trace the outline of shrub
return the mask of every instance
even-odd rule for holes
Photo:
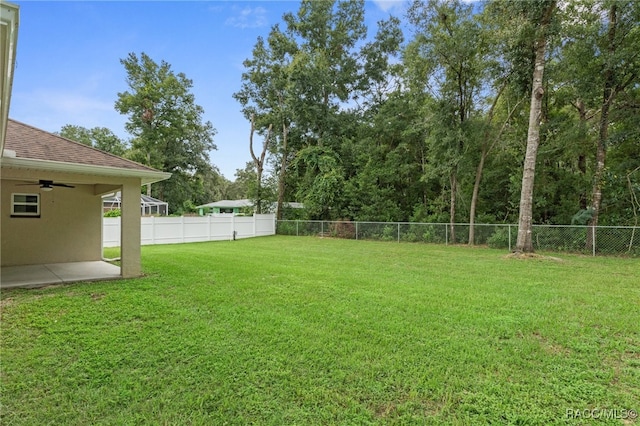
[[[397,227],[390,225],[388,225],[383,228],[382,238],[380,238],[384,241],[392,241],[397,239],[398,233]]]
[[[121,217],[121,210],[120,208],[117,208],[104,212],[104,217]]]
[[[501,227],[496,230],[487,240],[488,246],[492,248],[497,248],[501,249],[509,247],[509,235],[507,227]]]

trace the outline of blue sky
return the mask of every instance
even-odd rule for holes
[[[130,53],[145,53],[158,63],[163,60],[169,63],[175,73],[183,72],[192,82],[196,103],[204,108],[204,120],[211,122],[217,131],[214,140],[219,150],[210,153],[211,163],[218,167],[226,178],[233,180],[236,169],[243,168],[250,159],[248,148],[249,123],[241,116],[239,103],[232,98],[232,94],[240,89],[243,60],[249,57],[258,36],[267,36],[272,25],[279,23],[284,12],[297,12],[299,1],[21,1],[11,0],[20,6],[20,20],[16,65],[10,109],[11,118],[50,132],[59,131],[66,123],[88,128],[107,127],[123,139],[130,138],[123,128],[127,118],[114,110],[117,93],[128,90],[125,71],[120,61]],[[376,31],[376,22],[391,15],[402,17],[406,6],[404,0],[380,0],[366,2],[366,19],[370,35]]]

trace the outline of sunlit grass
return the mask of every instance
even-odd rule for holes
[[[527,424],[584,423],[567,417],[567,411],[600,408],[623,410],[640,409],[640,264],[639,260],[564,256],[561,261],[505,259],[505,252],[487,249],[276,236],[241,241],[143,247],[144,278],[131,280],[62,286],[36,290],[3,291],[2,298],[2,425],[173,424],[177,425],[246,424]]]

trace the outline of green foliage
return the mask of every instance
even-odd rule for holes
[[[509,230],[502,227],[497,229],[496,229],[494,233],[487,239],[487,243],[490,248],[503,249],[510,247],[509,236]],[[513,246],[514,241],[510,244]]]
[[[215,132],[191,94],[192,81],[162,60],[159,64],[145,54],[130,54],[121,61],[126,71],[128,90],[117,95],[116,109],[128,117],[126,128],[132,137],[130,148],[107,129],[65,125],[60,135],[172,173],[171,180],[152,185],[152,195],[169,202],[171,213],[189,212],[193,206],[216,200],[247,198],[270,205],[277,200],[304,202],[308,209],[286,211],[286,218],[416,222],[468,222],[476,175],[480,182],[475,214],[479,222],[514,223],[518,217],[528,120],[528,99],[530,95],[536,21],[550,1],[491,1],[471,5],[461,1],[424,0],[412,2],[402,20],[393,16],[378,23],[375,33],[368,36],[363,1],[302,1],[266,33],[257,37],[250,57],[245,60],[241,84],[234,96],[248,121],[254,115],[256,135],[264,136],[270,124],[274,132],[268,142],[268,163],[258,191],[255,167],[237,171],[234,183],[227,180],[208,162]],[[633,197],[640,198],[638,138],[640,134],[637,117],[640,31],[640,2],[628,0],[576,0],[556,9],[556,18],[549,27],[549,51],[544,83],[545,99],[541,114],[541,143],[537,162],[533,206],[533,223],[565,224],[583,222],[586,217],[575,213],[592,208],[593,188],[600,182],[603,196],[598,220],[601,225],[634,225],[640,210]],[[430,241],[446,237],[412,229],[400,238],[409,241]],[[606,167],[598,173],[595,148],[600,141],[605,148]],[[492,237],[479,227],[475,238],[485,242]],[[610,102],[604,128],[602,111],[605,103]],[[615,11],[616,27],[611,33],[612,15]]]
[[[210,122],[202,122],[203,108],[196,104],[194,95],[190,91],[194,83],[182,73],[175,74],[164,60],[159,65],[143,52],[139,57],[131,52],[127,58],[120,60],[127,73],[127,82],[129,90],[118,94],[118,99],[115,105],[117,111],[128,116],[128,121],[125,125],[126,130],[133,136],[131,150],[127,153],[131,159],[172,174],[170,179],[153,185],[153,195],[169,203],[170,212],[181,210],[185,200],[192,200],[197,197],[210,201],[212,194],[203,183],[216,173],[209,162],[209,151],[216,149],[213,139],[215,130]]]
[[[329,209],[333,206],[338,205],[339,190],[344,186],[343,172],[336,154],[330,148],[320,147],[309,147],[299,151],[294,165],[297,173],[302,179],[297,198],[303,202],[306,210],[312,219],[330,219]]]
[[[586,225],[592,218],[594,213],[592,209],[583,209],[579,211],[572,217],[571,222],[572,225]]]
[[[127,150],[127,144],[120,139],[109,129],[102,127],[97,127],[89,129],[79,126],[67,124],[63,126],[58,134],[63,137],[95,148],[118,156],[124,156]]]
[[[119,208],[115,208],[104,212],[103,216],[106,217],[121,217],[121,209]]]

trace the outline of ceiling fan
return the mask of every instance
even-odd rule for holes
[[[40,189],[43,191],[52,191],[54,186],[60,187],[71,188],[75,188],[74,186],[63,183],[60,183],[54,182],[50,180],[39,180],[39,182],[37,183],[33,183],[17,184],[17,186],[19,186],[40,185]]]

